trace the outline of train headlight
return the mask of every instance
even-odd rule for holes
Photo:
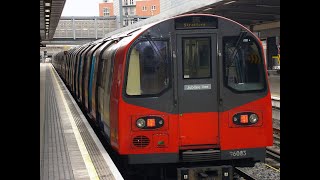
[[[249,118],[250,123],[256,123],[258,120],[259,119],[257,115],[255,114],[251,114]]]
[[[141,118],[136,121],[136,126],[139,128],[144,128],[146,124],[146,123],[144,119]]]

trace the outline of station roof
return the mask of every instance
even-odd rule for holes
[[[167,18],[188,13],[204,13],[221,15],[236,21],[248,27],[253,31],[257,31],[265,29],[280,28],[280,0],[201,0],[203,1],[195,0],[189,0],[188,3],[181,4],[157,15],[123,28],[117,29],[116,31],[106,34],[106,38],[112,34],[123,32],[131,28],[140,27],[145,24],[155,22]],[[59,21],[61,17],[62,11],[66,0],[40,0],[40,41],[48,41],[52,40]],[[47,22],[49,22],[49,26],[46,28]]]
[[[157,15],[141,21],[122,28],[116,30],[105,35],[107,37],[119,33],[124,32],[132,28],[137,28],[142,26],[146,24],[156,22],[168,18],[182,14],[193,13],[197,13],[214,14],[226,17],[233,20],[238,22],[243,25],[248,27],[253,31],[257,31],[263,29],[280,28],[280,0],[201,0],[203,1],[195,0],[189,0],[188,3],[180,4],[165,11]]]
[[[207,13],[220,15],[236,21],[243,25],[252,26],[263,24],[278,22],[280,21],[280,0],[224,0],[219,2],[211,4],[207,6],[203,7],[190,11],[190,13]]]
[[[40,42],[44,40],[48,40],[52,39],[54,34],[60,18],[65,4],[66,0],[40,0]]]

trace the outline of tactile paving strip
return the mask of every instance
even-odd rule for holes
[[[51,68],[50,66],[46,66],[46,78],[45,87],[46,85],[45,92],[45,105],[44,138],[44,146],[43,157],[41,165],[41,174],[40,176],[42,180],[59,179],[74,179],[68,151],[64,134],[62,131],[62,127],[60,113],[59,115],[56,97],[54,90],[51,74],[49,68]]]
[[[73,117],[79,130],[79,131],[84,142],[87,150],[94,165],[98,175],[100,179],[114,179],[114,178],[102,155],[99,150],[91,136],[85,125],[81,119],[80,115],[72,102],[69,95],[68,94],[66,89],[63,85],[61,80],[57,78],[59,84],[62,89],[63,94],[69,107]],[[53,75],[57,76],[56,71]]]

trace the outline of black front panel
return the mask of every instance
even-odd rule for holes
[[[213,17],[199,18],[198,14],[195,18],[189,17],[167,20],[156,25],[144,32],[132,45],[128,52],[127,56],[125,80],[123,88],[123,98],[125,102],[136,105],[164,112],[172,113],[191,112],[216,112],[226,111],[264,97],[267,95],[268,91],[265,74],[264,63],[259,42],[252,34],[238,24],[223,18]],[[132,49],[139,43],[149,44],[151,46],[157,47],[156,41],[168,41],[168,53],[165,59],[168,63],[165,68],[169,70],[168,78],[160,77],[158,79],[161,84],[160,88],[153,85],[152,89],[148,88],[145,94],[141,91],[127,89],[128,82],[128,74],[131,55],[143,58],[144,54],[133,52]],[[143,66],[141,62],[139,73],[143,69],[147,72],[156,72],[156,70],[162,71],[163,64],[159,63],[155,66]],[[240,56],[240,53],[234,55],[233,49],[241,49],[234,52],[238,52],[242,51],[243,59],[234,61],[234,57]],[[230,65],[234,67],[229,68],[229,75],[225,68]],[[155,55],[162,58],[163,54],[159,53]],[[195,23],[189,26],[183,23]],[[249,53],[251,47],[255,53]],[[244,87],[242,83],[247,83]],[[244,65],[240,66],[241,61]],[[210,51],[206,50],[210,47]]]

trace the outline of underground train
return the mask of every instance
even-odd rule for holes
[[[265,147],[273,145],[271,96],[267,78],[267,74],[262,44],[258,38],[245,27],[236,22],[221,16],[205,14],[185,14],[162,20],[120,33],[58,53],[53,56],[52,64],[65,83],[74,97],[81,105],[90,118],[105,135],[105,139],[118,154],[127,157],[128,164],[143,164],[201,162],[224,162],[240,166],[252,166],[256,162],[265,160]]]

